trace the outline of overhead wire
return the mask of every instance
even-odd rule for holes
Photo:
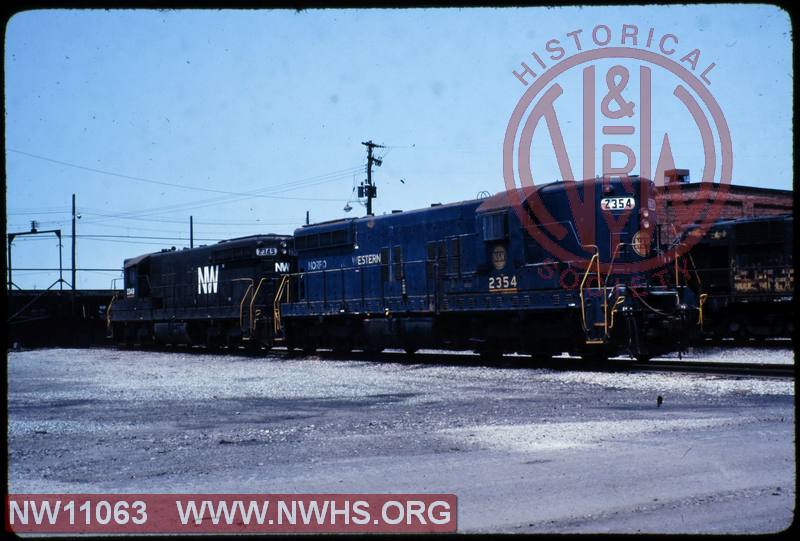
[[[229,197],[214,198],[186,203],[135,211],[130,211],[111,214],[92,212],[88,213],[95,215],[101,214],[111,219],[141,219],[147,216],[152,216],[167,213],[173,213],[179,210],[183,211],[194,210],[220,204],[225,204],[249,199],[249,196],[237,196]],[[348,177],[350,173],[346,173],[324,180],[324,182],[331,182]],[[109,221],[104,219],[92,220],[92,223],[99,223]],[[321,185],[321,181],[308,186]],[[319,198],[319,202],[327,199]]]
[[[270,195],[269,194],[254,192],[239,192],[228,190],[222,190],[158,180],[91,167],[52,158],[45,156],[7,147],[6,151],[40,160],[60,165],[123,179],[181,189],[199,191],[229,195],[275,199],[306,200],[319,201],[325,198],[312,198]],[[334,199],[329,199],[332,201],[339,201]]]

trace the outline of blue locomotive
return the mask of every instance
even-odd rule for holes
[[[295,270],[291,236],[256,235],[223,241],[213,245],[181,250],[169,249],[124,260],[124,297],[112,299],[107,314],[107,322],[113,338],[118,344],[137,345],[164,344],[174,345],[233,346],[271,347],[277,334],[274,301],[281,277]]]
[[[699,313],[696,292],[685,284],[658,285],[644,262],[657,260],[669,247],[658,244],[653,182],[636,176],[553,183],[529,191],[503,192],[491,197],[384,215],[331,221],[297,228],[294,235],[297,271],[283,278],[277,303],[286,345],[310,352],[318,349],[379,351],[385,348],[402,348],[411,353],[421,348],[472,350],[488,355],[515,352],[542,357],[566,351],[593,359],[624,353],[642,359],[681,348],[698,325]],[[660,266],[671,268],[663,258]]]

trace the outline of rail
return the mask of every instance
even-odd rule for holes
[[[795,376],[795,366],[791,364],[773,364],[724,362],[694,361],[651,360],[632,363],[632,369],[639,371],[661,371],[688,372],[710,374],[733,375],[739,376],[746,375],[750,376],[792,378]]]

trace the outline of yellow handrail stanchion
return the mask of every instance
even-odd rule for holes
[[[289,300],[288,296],[289,290],[288,286],[290,278],[288,274],[282,275],[282,277],[273,302],[273,323],[275,336],[280,332],[281,325],[280,306],[281,299],[285,289],[287,296],[287,303]]]
[[[111,326],[111,309],[113,304],[117,297],[117,294],[114,294],[112,297],[106,310],[106,321],[107,328],[108,330]]]
[[[259,281],[258,285],[255,290],[252,296],[249,308],[250,320],[250,325],[251,333],[255,331],[254,305],[261,287],[267,279],[266,277],[262,277]]]
[[[625,302],[625,296],[623,295],[619,297],[618,297],[611,311],[611,316],[610,321],[609,330],[613,329],[614,323],[614,314],[616,313],[618,306]]]
[[[702,333],[703,331],[703,307],[706,300],[707,300],[708,294],[704,293],[700,295],[699,300],[698,307],[699,311],[698,324],[700,327]]]
[[[248,294],[251,290],[253,286],[253,280],[250,278],[238,278],[231,281],[249,281],[250,283],[244,293],[241,301],[240,302],[240,307],[239,318],[240,330],[244,333],[243,314],[243,306]]]
[[[591,275],[592,264],[597,262],[597,271],[598,287],[600,284],[599,249],[596,245],[595,245],[585,245],[584,248],[594,248],[595,252],[592,256],[587,266],[586,271],[581,281],[579,289],[579,297],[581,305],[581,312],[582,324],[585,332],[589,331],[586,325],[585,308],[584,287],[590,273]]]

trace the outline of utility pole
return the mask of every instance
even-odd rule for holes
[[[76,199],[75,194],[72,194],[72,239],[71,262],[71,280],[72,290],[75,291],[76,287]]]
[[[12,276],[12,267],[11,250],[11,246],[13,238],[9,235],[7,238],[7,257],[8,279],[8,291],[11,291],[13,283]]]
[[[378,167],[382,165],[382,160],[373,156],[373,149],[378,148],[386,148],[382,145],[376,144],[371,141],[361,143],[367,147],[367,176],[366,183],[359,187],[359,198],[367,197],[367,215],[373,215],[372,206],[372,199],[377,197],[377,189],[372,180],[372,169],[373,163]]]
[[[190,248],[193,248],[193,216],[190,215]]]
[[[61,230],[59,229],[57,233],[59,250],[59,290],[63,290],[63,282],[64,284],[63,275],[63,266],[62,247],[63,249]]]

